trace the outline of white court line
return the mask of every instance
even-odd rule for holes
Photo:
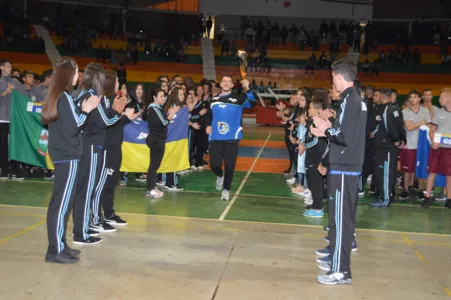
[[[219,220],[224,220],[229,211],[239,195],[242,189],[247,181],[255,166],[257,162],[268,142],[272,134],[273,133],[269,133],[269,134],[258,154],[254,160],[252,165],[251,166],[251,167],[243,179],[240,185],[232,199],[227,206],[219,218]]]

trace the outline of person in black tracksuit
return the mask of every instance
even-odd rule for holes
[[[291,138],[297,138],[297,136],[292,133],[296,133],[296,120],[299,115],[301,110],[299,106],[299,102],[297,100],[297,96],[293,94],[290,100],[290,104],[292,107],[292,112],[289,119],[285,125],[285,141],[289,155],[290,161],[290,168],[283,172],[286,174],[292,174],[293,170],[296,170],[297,166],[298,151],[297,150],[297,144],[292,143]]]
[[[393,201],[394,193],[394,189],[396,182],[396,174],[399,146],[402,145],[404,137],[403,132],[398,124],[402,116],[398,111],[394,104],[390,102],[390,89],[382,89],[380,92],[381,100],[384,110],[382,116],[382,120],[375,131],[374,145],[376,153],[375,160],[375,174],[377,179],[378,189],[381,198],[370,204],[374,207],[386,207]]]
[[[122,162],[122,148],[121,150],[124,134],[124,127],[130,120],[130,114],[133,113],[132,119],[140,114],[140,108],[133,104],[128,103],[126,108],[132,108],[131,112],[127,110],[126,113],[129,115],[123,114],[118,122],[107,128],[104,146],[104,155],[106,176],[104,186],[100,196],[100,203],[103,207],[104,215],[104,221],[113,226],[126,226],[128,223],[119,216],[115,214],[114,207],[114,191],[119,179],[121,162]],[[115,97],[117,90],[116,82],[118,81],[115,72],[111,71],[107,71],[106,80],[106,93],[110,99],[115,99],[109,102],[111,108],[116,103],[126,99],[119,99],[119,97]],[[123,107],[119,107],[118,112],[119,113]],[[98,210],[101,215],[100,207]]]
[[[195,104],[191,114],[189,123],[190,127],[189,131],[190,139],[190,164],[194,166],[196,170],[197,169],[203,169],[203,161],[204,153],[207,151],[209,143],[208,140],[208,136],[205,131],[206,127],[204,116],[208,109],[208,103],[200,98]]]
[[[307,179],[309,185],[308,187],[312,194],[313,202],[311,208],[305,211],[304,216],[309,217],[322,217],[324,213],[323,210],[324,188],[324,176],[319,173],[318,168],[322,161],[327,149],[328,143],[327,139],[324,137],[318,137],[313,135],[310,129],[310,126],[314,126],[312,117],[310,118],[306,126],[307,130],[304,141],[306,152],[305,162]],[[309,116],[313,117],[318,115],[319,110],[324,109],[324,103],[318,100],[310,102]]]
[[[150,148],[150,163],[147,174],[147,186],[148,190],[146,196],[154,198],[160,198],[165,194],[156,188],[157,178],[157,171],[161,164],[164,154],[167,135],[167,127],[177,111],[179,110],[179,106],[169,108],[167,118],[163,108],[165,101],[165,95],[163,91],[159,89],[155,89],[153,97],[154,99],[154,103],[150,104],[147,109],[147,120],[149,128],[149,133],[146,139],[147,146]]]
[[[107,114],[108,105],[104,98],[103,98],[98,107],[91,113],[87,123],[83,129],[83,154],[80,164],[80,176],[79,183],[77,187],[76,198],[74,206],[74,244],[97,244],[101,242],[101,238],[96,238],[100,231],[105,232],[112,232],[116,229],[99,218],[98,210],[100,203],[100,197],[103,187],[105,174],[103,157],[104,153],[103,150],[106,128],[116,123],[120,117],[116,115],[111,119]],[[83,76],[83,81],[76,104],[78,106],[89,97],[98,95],[103,93],[105,84],[105,70],[100,64],[89,64],[85,69]],[[93,214],[91,219],[91,208]]]
[[[78,262],[80,251],[72,249],[67,245],[66,239],[67,223],[75,198],[77,186],[79,182],[80,163],[83,153],[83,143],[81,132],[88,119],[88,115],[99,103],[99,97],[88,97],[79,107],[75,106],[74,101],[70,93],[72,86],[76,84],[78,77],[78,68],[74,60],[63,57],[56,65],[49,91],[48,97],[43,107],[42,118],[43,123],[48,126],[49,136],[48,151],[55,168],[53,192],[47,213],[47,227],[49,244],[45,260],[49,262],[67,264]],[[70,78],[63,78],[68,75],[67,69],[72,71]],[[70,82],[69,86],[63,86],[66,82]]]
[[[341,94],[341,101],[334,125],[330,128],[330,123],[319,118],[314,118],[314,123],[317,128],[312,128],[312,133],[320,137],[325,135],[329,141],[329,166],[328,187],[329,227],[331,262],[331,270],[325,275],[321,275],[316,278],[320,283],[325,284],[352,283],[352,279],[350,267],[350,256],[354,237],[356,213],[356,204],[358,196],[358,181],[362,168],[364,158],[366,125],[367,119],[367,107],[353,85],[357,71],[356,65],[349,61],[341,59],[332,63],[332,74],[335,87]]]

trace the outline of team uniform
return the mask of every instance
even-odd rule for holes
[[[416,168],[416,155],[418,143],[419,133],[419,128],[414,130],[406,130],[406,138],[407,142],[405,146],[400,151],[401,161],[401,165],[403,172],[410,173],[414,173]],[[411,108],[404,109],[402,112],[404,121],[411,121],[415,124],[417,124],[423,120],[426,124],[430,122],[430,115],[429,111],[425,108],[420,106],[417,112],[412,111]]]
[[[216,187],[220,191],[223,187],[226,192],[223,192],[223,199],[228,200],[228,191],[230,190],[238,154],[238,148],[239,142],[242,138],[242,113],[244,108],[252,108],[255,104],[255,97],[251,90],[245,94],[234,92],[229,94],[213,97],[208,111],[205,118],[207,126],[211,126],[212,130],[210,137],[210,165],[214,174],[218,176]],[[224,160],[225,170],[222,170],[222,164]]]
[[[328,155],[329,165],[328,186],[329,228],[331,263],[331,268],[328,274],[317,278],[319,282],[324,284],[351,283],[352,279],[350,267],[350,256],[354,237],[357,199],[358,195],[358,182],[364,160],[365,150],[367,111],[366,105],[355,88],[351,87],[342,92],[336,119],[332,128],[326,130],[325,134],[329,141],[329,148]]]
[[[208,148],[208,136],[205,131],[205,119],[203,114],[201,117],[200,112],[204,109],[208,109],[208,102],[200,100],[194,107],[191,112],[190,121],[192,123],[197,123],[200,125],[200,129],[189,128],[190,164],[196,168],[200,168],[203,169],[203,160],[204,154]]]
[[[327,138],[314,136],[311,132],[309,127],[313,125],[313,121],[311,118],[306,125],[307,129],[305,136],[305,145],[306,153],[305,160],[307,180],[309,183],[309,187],[313,200],[312,207],[304,213],[304,216],[309,217],[322,217],[324,214],[323,208],[324,190],[324,176],[319,173],[318,168],[319,164],[321,163],[327,150],[328,144]]]
[[[394,195],[394,189],[396,181],[396,172],[399,148],[393,144],[403,141],[403,135],[398,126],[399,121],[402,117],[396,108],[391,102],[384,105],[384,112],[382,116],[382,120],[375,131],[375,136],[374,140],[376,153],[375,160],[375,174],[381,199],[381,201],[378,199],[370,205],[376,207],[387,207],[393,199]]]
[[[73,98],[68,92],[64,92],[59,98],[57,102],[57,110],[59,118],[48,125],[49,136],[48,147],[48,151],[55,168],[53,191],[49,205],[47,216],[47,225],[49,246],[47,251],[46,260],[50,262],[62,262],[60,255],[64,251],[63,258],[71,258],[70,250],[67,246],[66,238],[67,224],[71,209],[73,207],[80,176],[80,161],[83,155],[83,140],[81,134],[82,128],[87,122],[88,116],[75,106]]]
[[[149,129],[149,133],[146,139],[147,146],[150,148],[150,163],[147,174],[147,183],[148,191],[146,195],[150,197],[157,197],[159,196],[152,191],[156,188],[157,175],[157,171],[159,168],[164,155],[167,135],[167,127],[170,123],[162,107],[155,103],[153,103],[148,106],[147,113],[147,120]]]
[[[435,115],[431,123],[437,127],[435,135],[433,142],[441,144],[438,149],[431,149],[428,161],[428,173],[439,174],[445,176],[451,176],[451,112],[446,110],[445,108],[441,108]],[[448,199],[450,196],[448,194]]]
[[[105,153],[103,147],[105,142],[106,128],[116,123],[120,118],[115,112],[113,117],[109,115],[109,111],[110,107],[107,99],[103,97],[96,109],[90,113],[87,123],[83,129],[83,155],[80,164],[80,176],[76,194],[76,198],[74,206],[74,243],[79,244],[93,244],[101,242],[101,238],[93,238],[100,231],[114,231],[115,229],[103,222],[100,212],[100,198],[107,175],[107,170],[105,170]],[[85,92],[83,91],[76,101],[79,108],[83,102],[96,93],[92,90]]]

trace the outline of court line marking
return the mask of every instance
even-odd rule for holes
[[[411,246],[417,256],[423,264],[427,265],[426,261],[425,261],[424,257],[419,251],[413,243],[408,237],[406,234],[402,234],[405,241],[409,246]],[[438,282],[439,284],[447,295],[450,297],[451,297],[451,291],[442,281],[438,279]]]
[[[219,220],[224,220],[226,216],[235,202],[253,170],[256,164],[267,144],[272,134],[270,132],[259,152],[255,158],[250,168],[245,176],[242,181],[239,187],[231,200],[226,207],[221,215],[220,214]]]
[[[45,223],[46,223],[46,219],[44,219],[22,230],[7,237],[0,240],[0,245],[14,238],[24,234],[25,233],[32,230],[37,227]]]
[[[121,212],[119,210],[118,213],[126,215],[146,217],[159,218],[168,218],[184,220],[207,221],[205,222],[212,221],[223,223],[224,222],[248,224],[263,225],[273,225],[282,227],[305,228],[322,228],[322,225],[293,224],[287,223],[264,222],[262,221],[249,221],[229,220],[225,220],[221,221],[217,219],[213,218],[207,218],[189,217],[181,216],[159,215]],[[395,231],[379,229],[373,229],[357,228],[356,231],[367,232],[391,233],[396,234],[404,234],[424,236],[451,237],[451,234],[424,233],[416,232]],[[43,209],[47,210],[47,207],[35,206],[13,205],[4,204],[0,204],[0,207],[23,208],[39,209]]]

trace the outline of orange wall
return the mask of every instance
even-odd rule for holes
[[[164,3],[163,3],[155,5],[149,5],[148,8],[158,9],[163,10],[177,11],[188,12],[199,12],[199,0],[171,0]]]

